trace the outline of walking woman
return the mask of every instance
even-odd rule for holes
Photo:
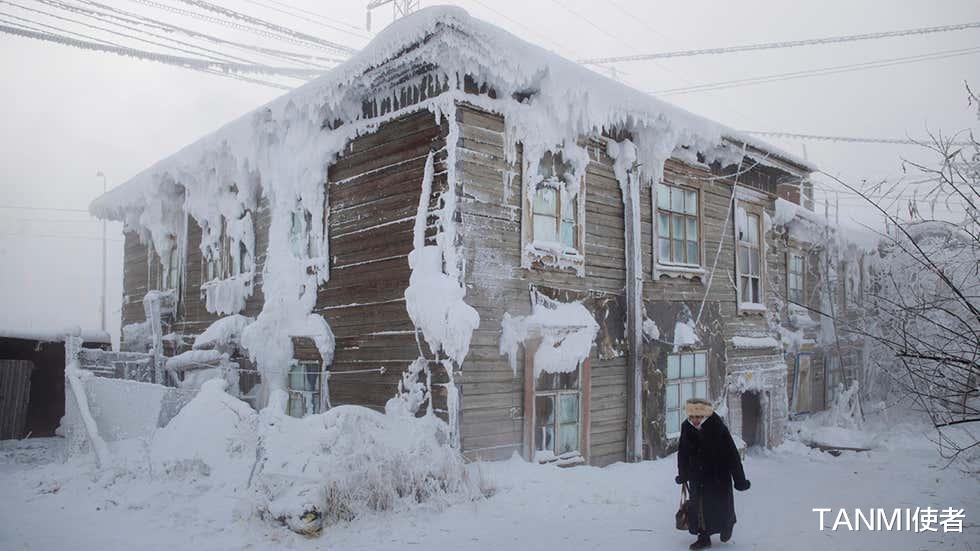
[[[690,545],[690,549],[703,549],[711,546],[710,535],[719,534],[722,542],[729,541],[736,519],[732,486],[739,491],[749,490],[750,483],[745,477],[740,456],[729,430],[719,415],[715,414],[710,403],[700,398],[692,398],[685,402],[686,419],[682,424],[678,455],[678,475],[675,480],[679,484],[687,483],[690,494],[690,507],[688,511],[688,528],[691,534],[697,535],[698,539]]]

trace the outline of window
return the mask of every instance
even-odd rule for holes
[[[761,247],[760,216],[755,213],[747,212],[739,206],[736,217],[737,229],[737,258],[739,278],[738,294],[740,303],[762,304],[761,261]]]
[[[790,301],[800,304],[804,304],[804,256],[791,253],[789,255],[787,280],[788,278],[788,297]]]
[[[670,264],[686,266],[701,266],[699,241],[698,208],[698,192],[668,184],[662,183],[657,186],[657,223],[658,261],[662,264]]]
[[[151,259],[150,267],[147,279],[148,288],[158,290],[165,290],[176,289],[177,285],[177,277],[179,266],[179,256],[175,236],[169,235],[167,238],[167,249],[162,256],[155,254],[155,247],[152,245],[147,245],[147,252]]]
[[[204,273],[206,277],[206,281],[211,281],[224,279],[229,276],[230,268],[229,255],[230,257],[230,243],[227,235],[225,218],[221,217],[220,233],[215,240],[208,245],[204,251],[202,258],[204,265]],[[207,238],[212,234],[206,229],[201,239]]]
[[[532,207],[532,242],[539,244],[558,244],[576,250],[580,248],[578,232],[578,194],[569,189],[569,177],[572,171],[570,166],[563,161],[561,154],[546,152],[539,165],[538,174],[540,180],[536,185]],[[577,190],[577,186],[572,186]]]
[[[686,417],[684,413],[684,405],[687,399],[694,397],[708,399],[706,355],[705,351],[667,355],[667,381],[665,391],[665,430],[667,438],[680,436],[681,425]]]
[[[288,385],[288,414],[293,417],[302,417],[320,412],[320,379],[321,371],[319,362],[313,361],[295,361],[289,370]]]
[[[535,384],[534,410],[534,455],[536,460],[544,461],[568,459],[580,456],[581,398],[579,379],[581,368],[569,373],[540,373]]]

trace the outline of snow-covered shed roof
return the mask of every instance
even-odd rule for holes
[[[98,330],[81,330],[77,328],[65,328],[60,330],[52,329],[47,330],[31,328],[0,328],[0,338],[5,338],[45,342],[64,342],[68,336],[80,336],[84,342],[91,343],[100,343],[107,344],[111,342],[110,336],[107,332]]]
[[[90,209],[95,216],[146,225],[146,220],[135,219],[163,193],[173,193],[176,182],[190,194],[196,185],[208,189],[209,179],[234,179],[240,188],[243,181],[258,182],[264,187],[283,185],[285,180],[317,178],[348,139],[377,127],[378,119],[368,125],[362,117],[362,100],[378,93],[364,77],[396,57],[411,58],[411,63],[436,65],[447,74],[468,75],[495,88],[497,99],[480,106],[506,114],[519,113],[524,121],[537,121],[514,133],[519,141],[527,131],[550,134],[561,143],[561,136],[576,132],[580,135],[616,129],[634,133],[643,129],[670,136],[668,140],[648,140],[649,151],[664,159],[680,146],[705,154],[709,159],[736,160],[743,145],[762,153],[757,160],[778,159],[808,172],[817,169],[806,161],[718,123],[693,114],[520,39],[502,29],[472,17],[458,7],[430,7],[393,23],[350,59],[320,77],[243,116],[159,162],[92,202]],[[276,162],[276,156],[288,153],[290,163]],[[514,101],[515,94],[524,97],[531,92],[530,100]],[[341,127],[332,129],[329,121],[341,121]],[[645,146],[634,136],[641,153]],[[298,182],[285,183],[297,191]],[[149,217],[166,216],[158,212]]]

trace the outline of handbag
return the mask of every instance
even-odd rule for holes
[[[688,531],[689,527],[689,513],[691,506],[691,502],[688,496],[687,482],[682,484],[681,491],[681,499],[678,510],[675,515],[675,525],[678,530]]]

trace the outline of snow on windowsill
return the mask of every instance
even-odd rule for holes
[[[548,464],[563,467],[571,466],[585,463],[585,459],[579,451],[567,452],[557,455],[550,451],[546,450],[536,450],[534,457],[534,461],[541,464]]]
[[[689,266],[662,264],[655,261],[654,268],[654,280],[658,280],[663,277],[692,279],[701,278],[707,273],[703,267],[697,266]]]
[[[579,277],[584,277],[584,270],[585,258],[578,250],[559,242],[535,240],[524,248],[524,268],[538,267],[551,268],[559,270],[573,270]]]
[[[780,349],[780,343],[774,338],[770,336],[760,337],[734,336],[731,341],[735,349]]]
[[[239,313],[244,309],[247,298],[252,295],[252,272],[247,272],[224,279],[206,282],[201,285],[201,292],[205,295],[207,312],[223,315],[230,315]]]
[[[767,310],[766,304],[754,303],[748,303],[742,302],[738,304],[738,308],[739,314],[764,314]]]

